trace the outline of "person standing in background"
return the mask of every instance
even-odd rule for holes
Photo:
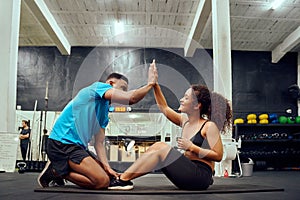
[[[29,143],[29,141],[31,130],[29,126],[29,121],[25,120],[22,120],[22,126],[19,137],[20,141],[20,148],[23,161],[25,161],[27,156],[27,152]]]

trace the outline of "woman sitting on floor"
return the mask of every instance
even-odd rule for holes
[[[128,168],[125,172],[120,175],[119,179],[112,179],[108,189],[113,189],[128,190],[133,188],[133,184],[130,180],[141,176],[155,170],[161,169],[170,181],[180,189],[195,190],[200,190],[207,189],[213,182],[213,178],[214,162],[221,161],[223,154],[223,145],[221,139],[220,134],[231,128],[232,117],[232,113],[229,101],[219,94],[209,91],[207,87],[203,85],[193,85],[186,91],[184,96],[180,101],[179,112],[187,114],[185,115],[176,112],[169,107],[159,85],[157,83],[154,87],[155,97],[159,108],[168,119],[175,124],[182,127],[182,137],[177,139],[178,148],[185,151],[182,153],[163,142],[157,142],[150,146],[147,151]]]

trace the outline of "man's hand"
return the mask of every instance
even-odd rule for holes
[[[148,72],[148,84],[152,86],[156,84],[158,81],[158,75],[156,66],[155,61],[155,59],[153,59],[153,61],[150,65]]]
[[[113,176],[117,178],[121,175],[120,174],[113,170],[109,165],[105,165],[99,160],[98,159],[98,158],[93,157],[96,162],[102,167],[108,176]]]
[[[106,169],[106,173],[107,171],[108,175],[113,176],[116,178],[117,178],[121,175],[115,171],[111,168],[110,167]]]

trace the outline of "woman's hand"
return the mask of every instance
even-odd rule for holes
[[[185,150],[189,150],[189,149],[193,144],[191,141],[185,138],[179,138],[177,139],[178,147],[179,148]]]
[[[148,72],[148,84],[152,86],[154,86],[158,81],[158,75],[156,66],[155,61],[155,59],[153,59],[153,61],[150,65]]]

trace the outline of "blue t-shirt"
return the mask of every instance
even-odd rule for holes
[[[95,134],[99,133],[100,128],[105,128],[109,122],[108,115],[109,105],[109,101],[104,99],[103,97],[106,91],[113,87],[109,84],[98,82],[96,82],[91,85],[87,87],[80,90],[73,100],[69,102],[60,115],[55,123],[50,135],[49,138],[59,141],[65,144],[76,144],[82,146],[86,148],[89,142]]]

